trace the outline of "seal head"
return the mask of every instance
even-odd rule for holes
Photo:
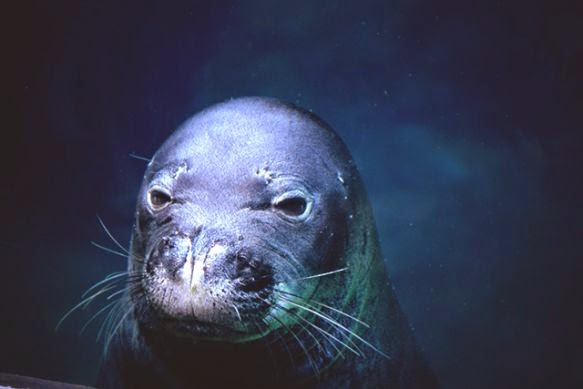
[[[218,104],[195,115],[174,132],[149,162],[139,194],[129,262],[128,297],[132,310],[106,359],[102,384],[149,382],[179,387],[269,383],[334,385],[347,382],[353,385],[392,382],[397,386],[417,382],[433,383],[432,376],[419,355],[403,315],[389,286],[366,193],[348,150],[331,128],[309,112],[273,99],[241,98]],[[226,376],[218,373],[227,369],[233,374]],[[156,367],[144,374],[142,367]]]
[[[338,140],[330,133],[319,131],[317,123],[302,113],[270,100],[246,99],[227,103],[201,113],[183,125],[158,151],[149,165],[139,197],[133,243],[134,260],[130,262],[130,273],[143,274],[141,294],[133,293],[134,301],[147,325],[198,339],[216,338],[238,342],[264,335],[289,321],[288,314],[274,306],[277,292],[297,293],[302,298],[313,293],[314,283],[294,281],[341,267],[346,236],[349,207],[347,188],[339,177],[348,176],[349,158],[337,152],[341,143],[325,149],[314,146]]]

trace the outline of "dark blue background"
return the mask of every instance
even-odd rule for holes
[[[264,95],[291,101],[312,110],[331,124],[348,144],[364,178],[373,205],[386,259],[399,298],[420,343],[445,388],[542,387],[582,387],[581,287],[583,232],[581,141],[583,94],[583,15],[576,2],[543,2],[471,1],[455,3],[424,1],[253,1],[233,2],[159,2],[37,2],[4,9],[3,36],[4,90],[8,96],[2,128],[2,156],[0,310],[0,371],[91,384],[96,372],[100,346],[94,342],[96,330],[76,336],[89,313],[75,315],[57,334],[52,330],[62,313],[79,300],[81,291],[108,273],[125,267],[124,261],[95,249],[88,241],[108,242],[94,215],[99,214],[123,243],[128,242],[135,198],[145,164],[129,157],[129,152],[149,157],[176,126],[198,109],[233,96]]]

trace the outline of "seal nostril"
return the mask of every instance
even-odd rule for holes
[[[241,283],[241,290],[248,293],[261,291],[272,287],[274,283],[273,272],[272,268],[269,266],[252,257],[250,258],[244,255],[237,255],[238,262],[237,263],[237,275]]]
[[[171,248],[172,246],[172,245],[169,238],[167,237],[165,237],[161,240],[160,245],[160,249],[163,250],[167,250]]]
[[[241,290],[248,293],[253,292],[259,292],[267,289],[274,285],[273,275],[269,273],[262,274],[256,275],[243,279],[242,282]]]

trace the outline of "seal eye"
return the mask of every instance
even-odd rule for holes
[[[272,206],[274,210],[287,217],[293,220],[302,221],[308,217],[312,207],[312,201],[301,192],[297,191],[293,191],[284,194],[275,199]]]
[[[288,215],[293,216],[298,216],[304,213],[307,206],[306,200],[302,198],[298,197],[288,198],[283,200],[279,202],[275,205],[278,210],[283,212]]]
[[[154,211],[158,211],[164,208],[170,204],[172,200],[171,195],[165,191],[161,189],[156,188],[152,189],[148,192],[148,202],[150,206]]]

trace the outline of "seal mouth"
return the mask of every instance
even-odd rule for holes
[[[168,332],[180,337],[188,338],[199,341],[220,341],[241,342],[258,338],[269,332],[268,326],[258,324],[264,322],[272,307],[270,300],[274,289],[269,291],[253,292],[233,298],[220,307],[215,303],[211,303],[215,309],[215,316],[201,318],[190,304],[191,312],[169,312],[168,305],[162,306],[154,301],[148,301],[147,308],[150,319],[146,321],[151,327]],[[226,312],[223,308],[230,304],[231,309]]]
[[[204,340],[213,341],[222,340],[220,341],[238,339],[249,335],[249,333],[244,331],[235,329],[231,327],[217,323],[211,323],[198,320],[190,316],[184,317],[166,317],[160,320],[161,326],[166,330],[180,337],[186,337],[198,340]]]

